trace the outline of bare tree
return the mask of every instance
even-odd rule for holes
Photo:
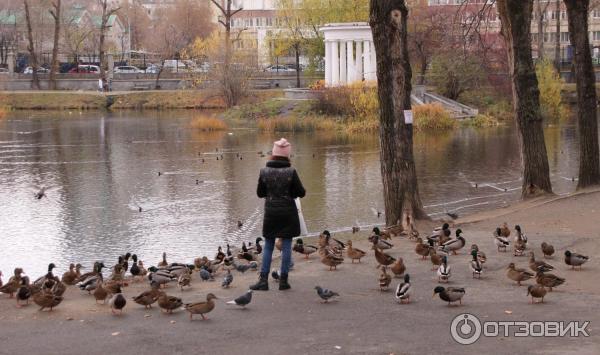
[[[380,108],[380,150],[381,170],[383,185],[386,222],[389,226],[405,219],[402,216],[407,215],[419,219],[428,217],[423,209],[418,187],[413,151],[413,126],[407,122],[404,110],[411,110],[411,81],[412,75],[408,51],[407,26],[408,10],[404,0],[370,0],[370,15],[369,22],[372,30],[377,62],[378,93]]]
[[[59,42],[61,19],[61,0],[56,0],[51,3],[52,8],[49,11],[54,20],[54,33],[52,55],[51,66],[49,76],[49,81],[50,89],[56,90],[56,74],[59,70],[58,56],[59,46]]]
[[[561,64],[561,53],[560,48],[561,50],[560,44],[561,38],[561,13],[560,6],[561,0],[555,0],[555,24],[556,28],[555,45],[554,61],[555,65],[557,71],[560,72]]]
[[[33,35],[32,23],[30,10],[28,0],[23,0],[25,13],[26,23],[27,28],[28,46],[27,48],[30,55],[30,59],[32,70],[32,88],[40,90],[40,86],[38,74],[38,67],[37,56],[35,51]]]
[[[531,38],[530,34],[533,5],[533,0],[497,0],[496,2],[502,25],[501,33],[506,43],[513,93],[513,103],[519,135],[523,172],[522,196],[525,198],[539,194],[552,192],[547,153],[543,131],[542,118],[540,107],[538,83],[531,53]]]
[[[570,37],[574,47],[574,64],[578,102],[577,114],[578,120],[580,154],[579,155],[579,174],[578,189],[600,184],[600,171],[597,110],[597,96],[595,86],[595,74],[592,62],[588,32],[589,0],[564,0],[567,12]]]
[[[98,0],[100,6],[102,10],[101,16],[101,20],[99,38],[99,53],[100,75],[103,80],[106,80],[106,73],[104,64],[105,60],[105,40],[106,32],[108,28],[108,22],[111,16],[115,14],[121,8],[109,6],[108,0]]]

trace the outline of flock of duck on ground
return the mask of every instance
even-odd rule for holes
[[[214,309],[217,297],[212,293],[207,294],[205,301],[184,303],[181,298],[167,294],[163,289],[173,281],[182,289],[191,286],[193,272],[197,271],[200,281],[213,281],[222,269],[225,273],[220,286],[227,289],[233,282],[233,269],[241,273],[258,268],[258,259],[262,252],[260,236],[253,244],[244,242],[239,250],[235,250],[227,243],[225,253],[219,245],[215,258],[211,260],[207,257],[196,258],[193,264],[169,263],[165,252],[159,263],[146,269],[143,262],[134,254],[128,253],[118,257],[117,263],[111,267],[111,275],[105,280],[102,271],[107,266],[101,261],[94,262],[92,271],[82,274],[83,265],[79,264],[70,264],[69,270],[60,278],[53,273],[54,263],[49,263],[47,273],[31,283],[21,267],[17,267],[6,284],[2,284],[2,274],[0,270],[0,292],[16,298],[17,307],[22,307],[22,302],[28,303],[30,298],[43,310],[47,308],[51,311],[63,301],[67,286],[75,286],[93,296],[96,302],[108,303],[113,314],[120,314],[128,303],[121,290],[130,283],[147,279],[151,288],[132,298],[134,302],[149,309],[155,302],[166,314],[182,307],[190,313],[190,321],[195,314],[207,319],[205,315]],[[404,278],[396,288],[394,295],[398,303],[410,303],[411,281],[402,258],[396,258],[383,251],[394,247],[390,240],[396,236],[403,236],[415,242],[415,253],[425,260],[429,257],[432,265],[432,271],[436,271],[439,283],[447,283],[452,275],[449,258],[465,247],[466,242],[461,229],[456,229],[454,238],[448,223],[444,223],[423,240],[411,220],[407,216],[406,227],[399,225],[381,229],[375,227],[368,239],[381,272],[378,279],[380,290],[387,290],[392,282],[392,276]],[[318,245],[305,244],[301,238],[296,239],[293,251],[304,255],[308,259],[313,252],[318,254],[322,263],[334,271],[345,260],[344,253],[352,264],[366,256],[367,252],[354,247],[350,239],[345,243],[332,237],[327,230],[319,236]],[[536,260],[534,251],[528,251],[530,271],[517,267],[512,261],[507,268],[507,277],[521,287],[521,283],[535,277],[536,284],[528,286],[527,293],[533,304],[538,298],[543,302],[547,292],[563,284],[565,279],[548,272],[555,270],[553,266],[541,260]],[[515,237],[511,240],[511,231],[506,222],[493,232],[493,240],[499,253],[506,252],[512,246],[513,256],[524,256],[527,249],[528,240],[519,225],[515,226]],[[472,244],[470,250],[471,258],[469,265],[473,278],[482,278],[487,257],[477,244]],[[449,305],[456,302],[462,303],[466,288],[436,286],[432,292]],[[564,254],[564,264],[580,270],[589,257],[566,250]],[[317,294],[324,304],[340,294],[326,288],[315,286]],[[252,301],[252,289],[240,296],[226,303],[244,307]],[[551,258],[555,252],[553,245],[543,242],[540,247],[544,258]],[[275,243],[277,249],[282,250],[281,239]],[[278,271],[272,271],[273,278],[278,279]],[[358,232],[359,228],[355,227],[352,232]]]

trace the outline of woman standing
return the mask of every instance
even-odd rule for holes
[[[258,197],[265,198],[263,229],[263,236],[265,240],[262,263],[259,282],[249,287],[253,290],[268,290],[268,277],[276,238],[282,238],[282,259],[281,264],[279,290],[286,290],[291,288],[288,282],[288,274],[291,257],[292,238],[300,235],[300,223],[297,208],[294,199],[305,197],[305,190],[296,171],[291,165],[290,160],[291,145],[286,139],[282,138],[275,142],[272,151],[272,156],[260,173],[257,190]]]

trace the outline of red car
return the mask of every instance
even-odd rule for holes
[[[100,73],[100,69],[98,66],[94,65],[77,65],[79,66],[73,68],[68,71],[68,73],[87,73],[98,74]]]

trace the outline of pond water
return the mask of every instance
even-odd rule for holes
[[[8,276],[15,266],[23,266],[30,275],[41,275],[50,261],[60,265],[60,273],[69,262],[81,262],[88,267],[95,260],[106,260],[111,266],[117,256],[128,251],[137,253],[148,265],[155,264],[165,250],[170,261],[189,261],[200,255],[213,256],[217,246],[229,242],[236,246],[261,234],[262,202],[255,195],[258,171],[267,161],[256,152],[269,152],[273,141],[282,135],[263,134],[244,127],[232,128],[227,132],[205,133],[190,129],[190,121],[200,112],[125,112],[121,113],[57,112],[18,112],[0,122],[0,269]],[[512,126],[483,129],[459,129],[452,132],[415,135],[415,152],[421,195],[427,211],[435,217],[452,210],[461,215],[505,205],[518,199],[520,192],[520,161],[516,132]],[[357,224],[365,226],[384,223],[373,211],[383,209],[377,136],[373,135],[347,136],[328,133],[299,133],[285,135],[294,145],[293,161],[308,192],[302,203],[309,232],[346,230]],[[555,193],[567,193],[574,190],[576,183],[570,180],[577,172],[577,140],[575,126],[548,126],[545,131]],[[48,187],[47,198],[35,199],[36,186]],[[244,222],[238,229],[237,220]]]

